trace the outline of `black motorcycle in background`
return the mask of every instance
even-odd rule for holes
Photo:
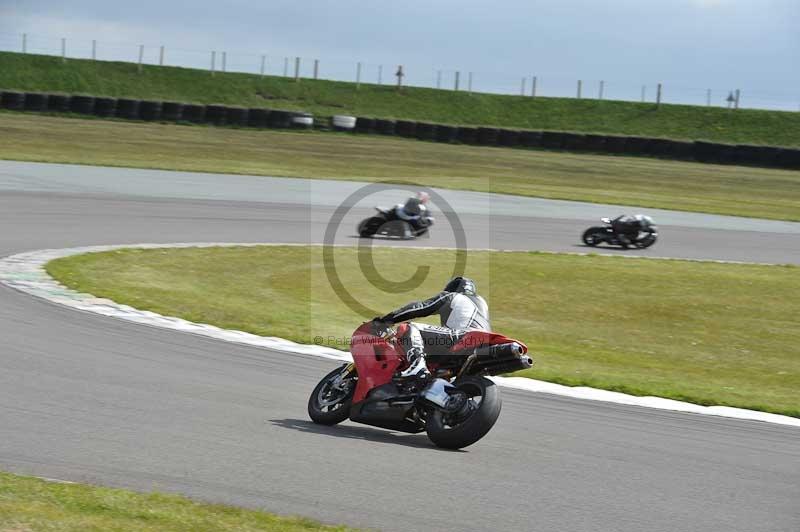
[[[625,247],[632,246],[636,248],[643,249],[650,247],[656,242],[658,235],[657,227],[653,224],[645,224],[640,227],[637,234],[634,238],[629,238],[630,244],[628,244],[622,240],[614,227],[614,221],[609,218],[602,218],[603,226],[597,226],[591,227],[583,233],[582,238],[584,244],[591,247],[595,247],[601,244],[605,244]]]
[[[391,238],[412,239],[423,235],[427,233],[430,227],[434,222],[434,218],[425,211],[417,220],[412,221],[404,220],[397,215],[397,207],[386,209],[375,207],[377,214],[365,219],[359,223],[357,230],[359,237],[366,238],[376,236],[380,236]]]

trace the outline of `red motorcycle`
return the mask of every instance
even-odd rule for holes
[[[395,378],[397,372],[407,366],[404,351],[399,343],[396,330],[388,329],[385,334],[375,334],[371,322],[362,324],[352,335],[351,352],[354,362],[341,366],[325,376],[313,390],[308,403],[308,414],[315,423],[333,425],[348,419],[360,423],[408,433],[426,432],[436,446],[453,449],[469,446],[485,436],[498,419],[501,408],[501,399],[496,385],[484,376],[511,372],[531,367],[532,362],[523,343],[498,334],[484,331],[469,331],[446,354],[426,357],[427,366],[435,379],[426,382],[423,389],[417,389],[418,383],[406,383]]]

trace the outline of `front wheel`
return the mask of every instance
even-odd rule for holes
[[[656,242],[657,238],[657,233],[648,233],[635,243],[637,248],[644,249],[648,248]]]
[[[605,239],[606,230],[602,227],[591,227],[585,231],[582,236],[582,240],[585,245],[592,247],[594,247],[603,242]]]
[[[311,394],[308,403],[308,413],[313,422],[325,425],[335,425],[345,420],[349,417],[351,405],[356,383],[353,373],[349,371],[349,364],[333,370],[319,382]]]
[[[448,413],[438,409],[433,410],[426,420],[426,429],[428,437],[439,447],[454,449],[466,447],[476,442],[488,433],[498,419],[502,406],[502,402],[496,384],[485,377],[467,377],[453,382],[457,393],[464,393],[467,399],[464,407],[455,413]]]

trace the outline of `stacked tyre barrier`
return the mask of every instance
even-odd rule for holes
[[[183,112],[184,104],[176,102],[162,102],[162,120],[173,122],[177,122],[182,120],[183,116]]]
[[[398,136],[409,138],[414,138],[416,135],[417,126],[417,122],[404,120],[398,120],[395,124],[395,131]]]
[[[99,98],[95,98],[94,115],[105,118],[115,116],[117,109],[117,100],[113,98],[97,97]]]
[[[246,127],[248,124],[249,114],[249,110],[245,108],[237,107],[228,107],[226,114],[226,122],[230,125],[241,127]]]
[[[195,104],[185,104],[182,113],[182,121],[195,124],[205,123],[206,117],[206,106]]]
[[[221,126],[227,124],[227,108],[222,105],[207,105],[206,108],[205,118],[206,122],[210,123],[217,126]]]
[[[35,93],[26,93],[24,100],[24,110],[29,111],[43,111],[47,109],[49,99],[47,94]]]
[[[521,132],[516,130],[510,130],[503,129],[499,130],[498,141],[501,146],[510,147],[515,147],[519,145],[520,141]]]
[[[451,143],[456,141],[457,139],[459,128],[453,126],[443,125],[438,125],[436,132],[436,139],[438,142]]]
[[[69,112],[70,106],[70,102],[71,98],[69,95],[59,94],[48,94],[48,102],[47,111],[56,112]]]
[[[484,127],[480,127],[477,131],[477,144],[484,146],[495,146],[498,144],[499,136],[499,130],[496,128]]]
[[[274,110],[270,113],[269,120],[269,126],[275,128],[289,128],[291,125],[292,114],[287,111],[278,110]]]
[[[384,119],[376,119],[375,124],[375,128],[377,133],[384,135],[394,135],[396,131],[396,121],[392,120]]]
[[[459,143],[466,144],[476,144],[478,136],[478,128],[472,127],[460,127],[457,134],[456,138]]]
[[[314,121],[313,116],[309,113],[293,113],[291,119],[291,127],[295,129],[312,129],[314,125]]]
[[[12,91],[4,91],[0,96],[0,104],[4,109],[13,110],[24,110],[25,93]]]
[[[437,125],[429,123],[417,123],[416,130],[416,138],[420,140],[424,140],[431,141],[436,139]]]
[[[140,101],[132,99],[118,99],[116,107],[116,116],[123,119],[136,120],[140,118],[139,112],[140,106]]]
[[[141,101],[139,105],[139,118],[146,121],[157,121],[161,119],[162,115],[162,102],[154,101]]]
[[[71,97],[70,108],[70,112],[89,115],[94,113],[95,99],[93,96],[75,95]]]
[[[358,133],[365,134],[376,133],[376,121],[374,118],[362,117],[356,117],[355,130]]]
[[[255,128],[266,128],[268,125],[270,110],[266,109],[254,108],[248,109],[248,126]]]
[[[338,115],[324,121],[316,120],[311,114],[293,111],[239,107],[216,104],[207,105],[107,97],[1,90],[0,95],[0,109],[15,111],[69,113],[127,120],[160,121],[262,129],[266,128],[305,129],[320,128],[359,134],[377,134],[444,143],[533,149],[562,150],[573,152],[632,155],[692,161],[715,164],[733,164],[794,169],[800,169],[800,149],[751,145],[738,145],[701,141],[683,141],[660,138],[569,132],[521,130],[471,126],[457,126],[415,121]]]
[[[352,116],[338,115],[334,115],[331,119],[331,126],[334,131],[346,132],[350,132],[354,131],[357,125],[357,118]]]

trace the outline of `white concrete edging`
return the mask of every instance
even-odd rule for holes
[[[342,361],[352,360],[349,353],[323,346],[300,344],[277,337],[264,337],[240,331],[223,329],[212,325],[198,323],[141,310],[67,288],[48,275],[44,268],[49,261],[59,258],[86,253],[130,249],[178,248],[203,247],[230,247],[276,245],[299,245],[294,244],[226,243],[179,243],[175,244],[146,244],[93,246],[32,251],[11,256],[0,259],[0,284],[48,301],[75,309],[157,327],[191,333],[235,343],[267,348],[284,352],[317,356]],[[575,398],[675,411],[758,421],[800,427],[800,419],[792,417],[751,410],[722,406],[703,406],[685,402],[656,397],[642,397],[587,387],[572,387],[520,377],[492,377],[501,386],[532,392],[553,394]]]

